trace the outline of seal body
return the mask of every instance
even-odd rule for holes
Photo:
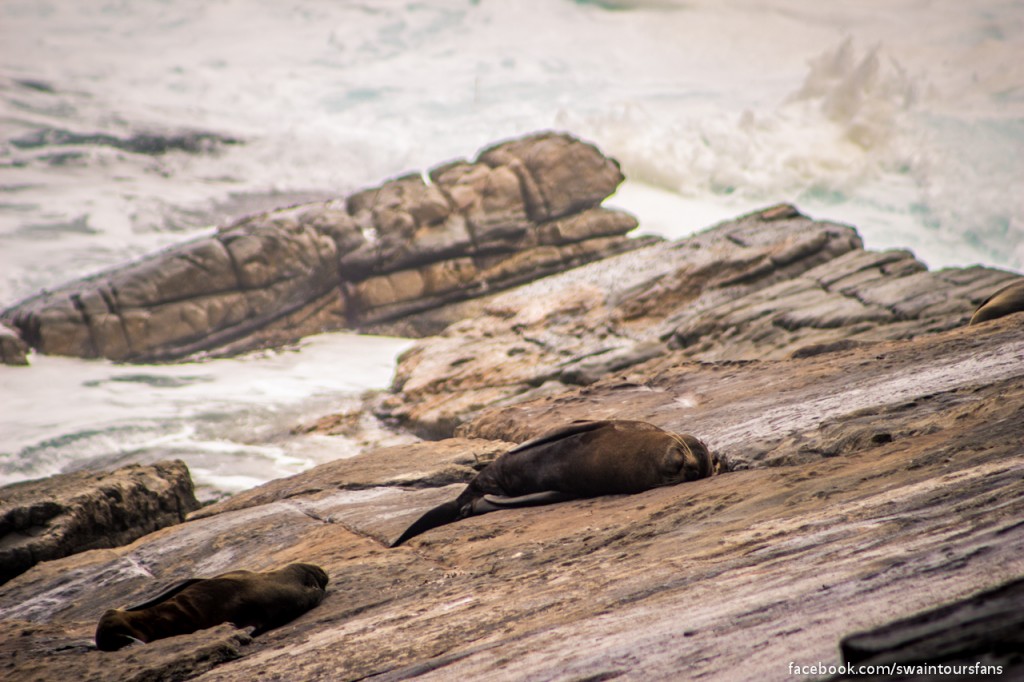
[[[435,507],[409,527],[391,546],[394,547],[431,528],[474,515],[505,508],[549,503],[569,499],[614,494],[633,494],[657,487],[695,480],[716,474],[720,469],[719,461],[700,440],[690,435],[673,433],[645,422],[621,420],[576,421],[521,444],[505,453],[481,471],[455,500]]]
[[[104,613],[98,624],[95,637],[99,650],[112,651],[136,642],[148,643],[158,639],[189,633],[229,622],[241,628],[254,627],[253,635],[257,635],[286,623],[319,604],[323,600],[329,576],[320,567],[312,564],[295,563],[271,572],[233,571],[211,578],[186,580],[145,603],[124,609],[111,609]]]
[[[1024,311],[1024,279],[1020,279],[998,290],[979,305],[968,324],[973,325],[985,321],[999,318],[1010,314]]]

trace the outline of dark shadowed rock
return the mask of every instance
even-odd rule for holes
[[[843,638],[840,645],[844,663],[869,666],[901,664],[910,668],[940,666],[955,666],[964,672],[956,677],[962,679],[982,679],[986,677],[975,667],[973,676],[969,671],[978,664],[1001,669],[997,676],[1007,679],[1018,679],[1024,671],[1024,611],[1020,608],[1024,601],[1024,578],[1011,581],[994,589],[970,596],[962,600],[904,618],[869,631],[853,634]],[[937,670],[932,674],[915,675],[913,679],[935,679],[950,678],[950,673]],[[843,675],[833,679],[891,679],[891,676],[876,675],[872,676]]]
[[[44,353],[140,362],[173,360],[204,352],[231,354],[262,346],[277,345],[326,330],[376,328],[478,297],[649,243],[624,237],[637,224],[632,216],[598,207],[623,179],[617,164],[592,146],[565,134],[542,133],[490,147],[475,161],[455,161],[431,170],[429,184],[420,173],[403,176],[337,201],[312,203],[249,217],[220,228],[214,234],[166,249],[141,260],[31,297],[0,313],[0,318],[17,331],[24,343]],[[403,332],[431,326],[412,323]]]
[[[108,473],[75,473],[59,475],[39,480],[13,484],[0,488],[0,583],[4,583],[42,561],[48,561],[86,550],[124,545],[157,529],[184,521],[186,515],[198,507],[188,469],[182,461],[172,461],[145,466],[130,465]]]
[[[159,155],[172,151],[181,151],[191,153],[209,153],[221,146],[242,143],[240,139],[211,132],[201,131],[169,132],[140,132],[127,136],[119,136],[106,133],[81,133],[55,128],[44,128],[11,140],[10,144],[19,149],[32,149],[56,146],[74,146],[91,145],[108,146],[134,153],[152,155]]]

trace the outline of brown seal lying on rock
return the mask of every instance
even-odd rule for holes
[[[973,325],[985,321],[999,318],[1010,314],[1024,311],[1024,279],[1020,279],[998,290],[981,303],[970,320],[969,325]]]
[[[413,537],[433,528],[471,516],[512,507],[529,506],[602,495],[637,493],[656,487],[696,480],[719,473],[720,463],[700,440],[690,435],[673,433],[641,421],[610,420],[606,421],[576,421],[521,444],[505,453],[482,470],[456,499],[433,508],[411,525],[390,547],[396,547]]]
[[[240,628],[254,626],[253,636],[286,623],[318,605],[323,600],[328,579],[326,572],[317,565],[302,563],[294,563],[277,570],[262,573],[244,570],[233,571],[210,578],[194,578],[181,582],[145,603],[124,609],[112,609],[105,612],[98,623],[95,637],[97,648],[106,651],[113,651],[137,642],[148,643],[158,639],[185,634],[229,622]]]

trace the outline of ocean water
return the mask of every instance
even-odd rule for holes
[[[0,4],[0,306],[191,236],[246,213],[314,198],[341,196],[397,175],[468,155],[495,141],[542,129],[567,129],[619,160],[628,179],[609,203],[636,213],[642,231],[674,238],[772,202],[791,201],[813,216],[855,224],[870,248],[909,248],[933,268],[980,263],[1021,272],[1024,261],[1024,2],[942,0],[589,0],[380,0],[357,2],[242,0],[6,0]],[[33,356],[31,368],[0,368],[0,484],[70,470],[176,456],[188,461],[203,496],[216,497],[359,450],[358,441],[293,434],[294,426],[330,412],[353,408],[361,391],[385,387],[406,340],[328,334],[284,351],[176,366],[120,366],[104,362]]]

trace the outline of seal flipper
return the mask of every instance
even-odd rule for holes
[[[204,580],[203,578],[189,578],[173,585],[157,595],[143,603],[124,608],[125,611],[136,611],[149,608],[165,601],[169,599],[191,585]]]
[[[510,497],[488,494],[473,501],[471,508],[474,515],[486,513],[503,509],[544,505],[560,502],[576,498],[576,496],[561,491],[550,490],[514,497]]]
[[[462,506],[457,499],[442,504],[428,511],[404,531],[401,536],[389,546],[393,548],[402,544],[411,538],[433,528],[453,522],[463,517],[460,511]]]

